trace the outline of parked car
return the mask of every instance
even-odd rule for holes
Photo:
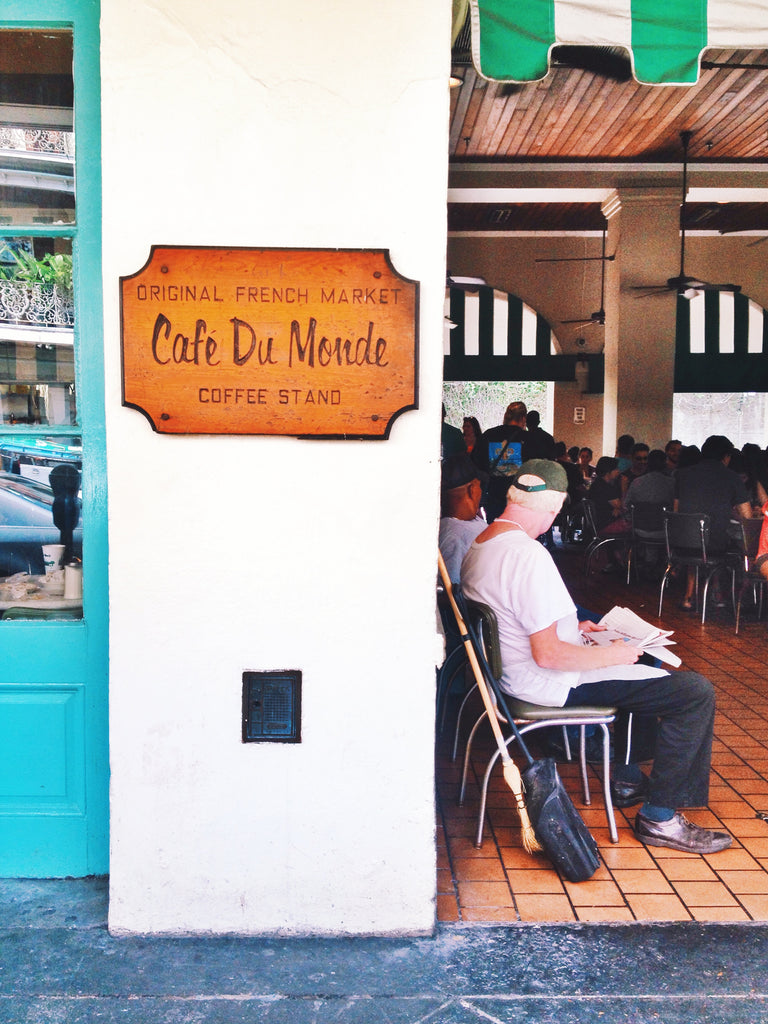
[[[5,577],[21,571],[36,574],[43,574],[42,545],[61,542],[61,535],[53,520],[53,507],[54,497],[52,489],[45,484],[12,473],[0,472],[0,577]],[[74,532],[74,546],[76,555],[81,558],[82,546],[82,532],[80,518]]]
[[[80,437],[24,437],[0,439],[0,471],[6,471],[47,483],[51,469],[57,465],[64,464],[73,465],[79,472],[82,464],[82,446]]]

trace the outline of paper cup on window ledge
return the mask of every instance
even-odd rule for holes
[[[62,564],[65,549],[64,545],[43,545],[42,549],[45,574],[43,585],[46,592],[52,596],[63,596],[65,586],[64,571]]]
[[[62,568],[62,564],[65,547],[63,544],[42,545],[44,570],[46,575]]]

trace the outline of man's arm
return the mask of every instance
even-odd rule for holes
[[[539,667],[564,671],[580,671],[635,663],[643,652],[638,648],[619,640],[607,646],[582,646],[562,641],[557,634],[557,625],[554,621],[550,626],[530,635],[530,642],[533,659]]]

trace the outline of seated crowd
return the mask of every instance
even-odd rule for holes
[[[768,502],[768,450],[748,443],[739,451],[724,435],[711,435],[701,445],[683,445],[679,439],[670,439],[663,449],[654,449],[626,434],[618,438],[614,455],[603,455],[593,463],[593,452],[589,447],[567,446],[542,429],[538,412],[528,412],[522,401],[509,405],[502,424],[482,432],[476,418],[465,418],[464,435],[473,442],[465,449],[481,476],[482,496],[478,513],[490,524],[503,510],[510,477],[522,462],[535,457],[558,461],[567,475],[567,496],[563,514],[577,507],[580,500],[588,498],[593,510],[596,528],[601,537],[629,535],[631,528],[631,508],[638,505],[682,512],[706,513],[710,519],[709,552],[723,553],[733,542],[733,519],[764,516]],[[681,608],[691,610],[695,576],[690,572]],[[615,571],[622,559],[622,548],[616,547],[603,571]],[[768,551],[757,563],[768,580]],[[647,571],[659,573],[660,567],[650,563]]]
[[[451,579],[469,597],[492,607],[498,620],[503,670],[501,688],[520,699],[551,707],[606,704],[619,708],[614,733],[615,753],[611,789],[617,807],[640,805],[635,822],[635,836],[645,844],[696,853],[713,853],[730,846],[731,836],[699,827],[685,819],[679,808],[707,805],[714,715],[714,691],[709,681],[696,673],[655,668],[640,662],[642,652],[627,642],[598,647],[589,643],[589,632],[602,628],[589,621],[578,621],[577,611],[546,545],[538,542],[550,532],[565,503],[588,497],[594,505],[597,529],[607,536],[629,530],[629,509],[637,503],[710,515],[712,550],[726,550],[732,519],[768,513],[768,460],[756,445],[737,452],[726,437],[712,434],[699,449],[671,439],[662,452],[625,435],[618,440],[615,455],[598,458],[592,466],[592,450],[557,444],[520,402],[511,404],[501,425],[478,435],[476,420],[472,425],[473,449],[443,458],[440,545]],[[682,607],[691,607],[694,579],[688,579]],[[639,763],[652,759],[650,774],[644,774]],[[768,552],[759,561],[768,579]]]

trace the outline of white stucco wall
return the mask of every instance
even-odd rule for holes
[[[105,333],[110,514],[111,928],[117,932],[347,933],[428,931],[434,922],[433,730],[435,641],[434,602],[444,273],[450,4],[443,0],[254,4],[241,0],[102,0],[102,49]],[[419,410],[400,416],[386,442],[301,441],[293,438],[170,436],[155,435],[141,413],[121,407],[118,279],[143,267],[152,244],[387,248],[398,272],[421,283]],[[303,670],[303,741],[297,745],[240,743],[242,671],[287,668]]]

